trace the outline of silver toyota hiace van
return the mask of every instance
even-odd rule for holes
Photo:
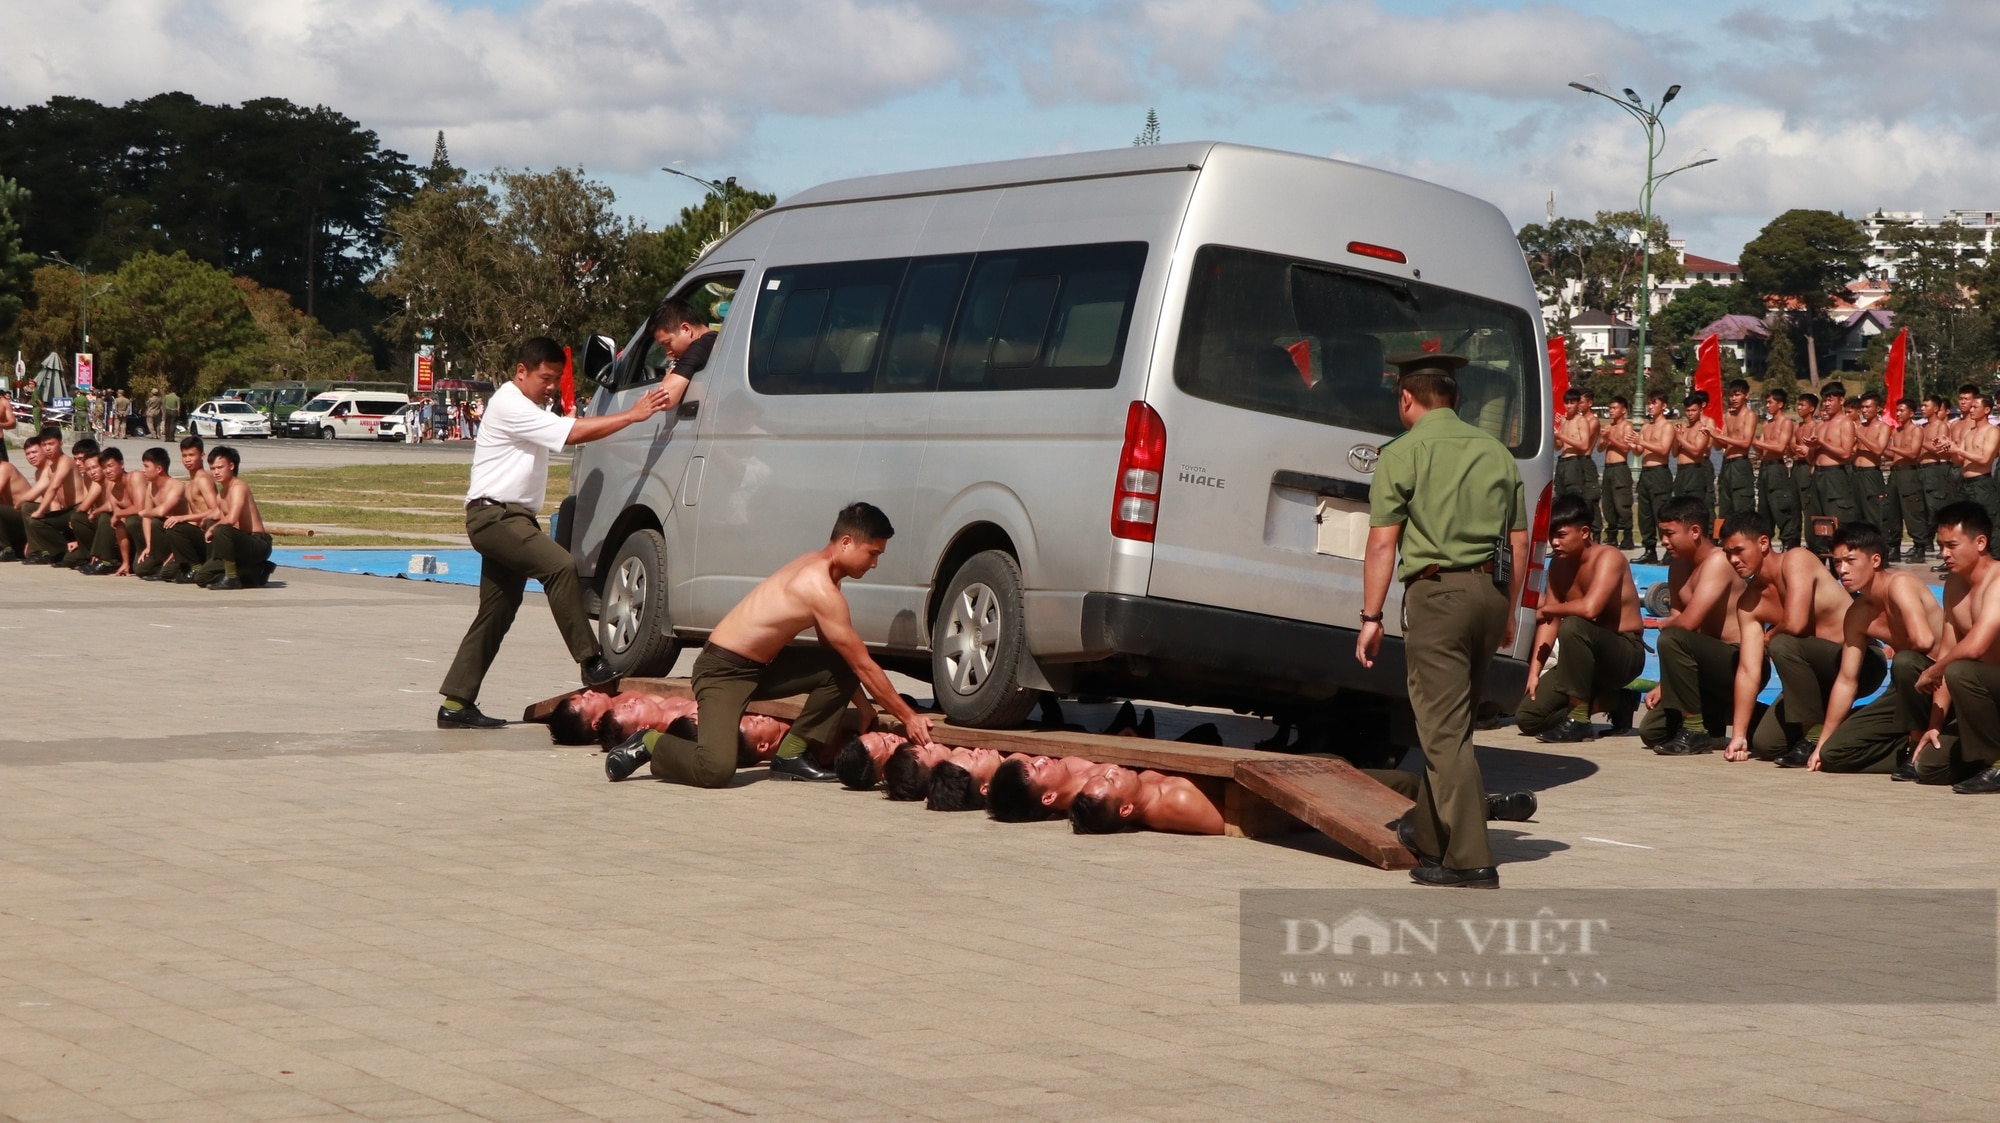
[[[709,248],[674,291],[719,324],[720,338],[678,412],[580,448],[556,529],[591,588],[608,660],[629,674],[664,673],[683,644],[700,640],[750,587],[790,558],[821,546],[838,508],[859,498],[883,508],[898,531],[878,570],[846,588],[860,634],[887,665],[926,676],[953,721],[988,726],[1021,721],[1040,690],[1125,695],[1278,714],[1405,695],[1397,597],[1390,594],[1390,637],[1372,671],[1353,660],[1371,475],[1380,446],[1400,432],[1390,354],[1429,348],[1466,356],[1460,414],[1491,431],[1516,454],[1538,524],[1546,519],[1553,465],[1546,352],[1535,292],[1508,220],[1490,203],[1422,181],[1331,160],[1218,143],[1183,143],[869,177],[817,186],[760,213]],[[645,324],[620,353],[595,339],[583,371],[598,383],[589,412],[618,411],[660,377],[662,358]],[[1495,662],[1488,699],[1518,699],[1533,619],[1524,607],[1515,648]],[[1527,599],[1540,589],[1540,545]]]

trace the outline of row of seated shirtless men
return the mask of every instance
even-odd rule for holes
[[[23,444],[28,473],[17,469],[0,441],[0,560],[65,568],[91,576],[131,576],[222,590],[262,586],[276,568],[269,562],[273,543],[248,485],[240,478],[241,456],[228,445],[206,450],[200,437],[191,435],[180,441],[179,456],[187,478],[173,477],[166,448],[147,448],[136,471],[127,467],[122,451],[82,436],[65,451],[60,430],[50,425]]]
[[[1959,500],[1937,511],[1936,540],[1948,570],[1941,603],[1926,581],[1885,565],[1891,546],[1872,523],[1847,522],[1832,537],[1830,561],[1807,548],[1773,549],[1771,522],[1756,510],[1732,513],[1710,539],[1708,506],[1686,495],[1663,504],[1657,521],[1669,554],[1670,614],[1658,622],[1659,684],[1645,697],[1646,713],[1637,724],[1642,743],[1663,756],[1698,755],[1722,748],[1726,761],[1760,760],[1811,771],[1890,774],[1894,779],[1951,786],[1958,794],[2000,793],[2000,565],[1989,549],[1994,527],[1984,504]],[[1526,695],[1515,716],[1521,729],[1551,743],[1594,739],[1593,713],[1609,713],[1614,732],[1630,729],[1641,698],[1628,687],[1644,666],[1644,622],[1629,563],[1620,550],[1593,540],[1589,506],[1580,495],[1563,494],[1552,504],[1547,589],[1541,602]],[[1782,693],[1767,707],[1756,700],[1774,672]],[[1889,687],[1866,705],[1855,705],[1884,685]]]
[[[914,744],[897,733],[885,730],[853,734],[837,747],[814,745],[819,765],[832,768],[845,788],[860,791],[882,790],[890,801],[920,802],[933,811],[986,811],[994,820],[1014,823],[1066,818],[1076,833],[1099,834],[1141,830],[1215,836],[1224,832],[1223,815],[1208,794],[1188,778],[1093,761],[1083,757],[999,752],[993,749]],[[615,781],[627,778],[616,768],[617,749],[654,729],[697,741],[695,701],[640,693],[607,694],[588,689],[560,701],[548,721],[552,740],[567,745],[597,744],[614,754],[607,759],[607,775]],[[781,719],[748,713],[740,721],[737,765],[742,768],[769,763],[790,726]],[[1524,791],[1488,796],[1489,819],[1523,821],[1538,810],[1534,793]],[[1103,733],[1152,739],[1156,722],[1150,709],[1140,717],[1128,700]],[[1202,723],[1174,739],[1178,742],[1218,745],[1223,742],[1215,723]],[[1409,796],[1414,790],[1414,774],[1365,769],[1366,774]],[[1081,726],[1065,725],[1058,701],[1043,699],[1040,728],[1083,731]]]

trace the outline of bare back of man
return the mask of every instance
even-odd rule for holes
[[[726,615],[709,637],[709,642],[759,662],[768,663],[801,633],[818,625],[824,617],[845,616],[845,600],[822,552],[817,551],[798,557],[758,584]]]

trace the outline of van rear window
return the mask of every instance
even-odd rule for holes
[[[1401,432],[1394,372],[1385,357],[1402,352],[1430,351],[1464,355],[1470,364],[1460,371],[1460,416],[1492,433],[1520,457],[1539,452],[1543,426],[1539,413],[1540,364],[1531,321],[1523,309],[1433,286],[1264,253],[1212,245],[1197,252],[1175,363],[1175,382],[1190,395],[1232,406],[1385,436]]]

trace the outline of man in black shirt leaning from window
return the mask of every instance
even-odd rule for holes
[[[651,318],[652,340],[662,347],[672,361],[661,384],[677,402],[682,399],[691,377],[706,366],[715,344],[716,334],[691,306],[679,299],[669,299],[662,303]]]

